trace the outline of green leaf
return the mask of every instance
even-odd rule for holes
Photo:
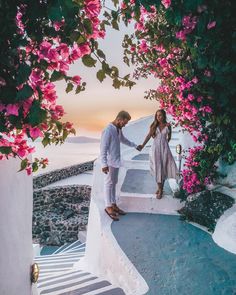
[[[124,80],[128,80],[130,78],[130,74],[127,75],[123,77]]]
[[[74,86],[72,83],[68,83],[66,89],[66,93],[68,93],[73,90]]]
[[[52,21],[61,21],[62,19],[62,13],[61,8],[59,4],[59,2],[57,5],[49,7],[48,16]]]
[[[56,121],[56,125],[59,132],[60,134],[62,130],[62,123],[60,121]]]
[[[112,72],[110,73],[115,77],[119,76],[119,71],[117,67],[113,66],[111,68]]]
[[[47,136],[45,136],[42,141],[43,146],[45,147],[51,143],[50,138]]]
[[[199,69],[203,69],[207,67],[208,63],[208,60],[206,56],[203,55],[199,57],[197,62]]]
[[[77,31],[73,31],[70,35],[70,39],[72,42],[77,40],[77,38],[78,40],[81,35],[81,33]]]
[[[93,32],[92,24],[90,20],[89,19],[85,19],[83,22],[84,26],[85,29],[88,34],[92,34]]]
[[[113,10],[112,9],[111,14],[114,20],[117,20],[119,14],[118,11]]]
[[[34,162],[32,165],[32,171],[35,172],[37,171],[39,167],[37,162]]]
[[[111,19],[111,16],[110,15],[106,10],[103,15],[104,15],[105,18],[110,19]]]
[[[18,72],[16,80],[18,86],[19,85],[27,81],[31,73],[31,67],[29,65],[25,64],[20,64],[18,71]]]
[[[12,148],[11,147],[3,146],[1,147],[0,148],[0,153],[3,154],[8,154],[12,152]]]
[[[64,74],[60,73],[62,72],[54,71],[51,76],[50,81],[53,82],[61,80],[65,77]]]
[[[32,88],[28,85],[24,85],[22,89],[17,92],[16,98],[18,101],[23,100],[25,100],[32,96],[33,94],[34,93]]]
[[[117,21],[116,20],[112,20],[111,25],[112,23],[112,27],[116,30],[119,30],[119,26]]]
[[[89,55],[86,55],[82,57],[82,61],[85,66],[90,67],[94,67],[97,61],[94,59]]]
[[[85,43],[86,40],[84,36],[80,35],[80,36],[76,41],[77,44],[79,45]]]
[[[106,75],[104,70],[100,70],[96,73],[98,74],[96,75],[98,80],[101,82],[106,78]]]
[[[105,72],[105,74],[106,72],[107,74],[110,69],[109,65],[105,62],[103,60],[102,64],[102,68]]]
[[[63,135],[62,138],[64,142],[67,137],[69,133],[68,132],[65,128],[63,131]]]
[[[112,0],[113,3],[115,7],[119,4],[119,0]]]
[[[43,109],[41,109],[41,106],[39,101],[34,101],[31,107],[28,115],[27,118],[31,126],[36,126],[45,121],[47,116],[47,111]]]
[[[18,171],[21,171],[25,169],[26,169],[28,163],[28,159],[27,158],[21,161],[21,169]]]
[[[102,58],[105,59],[106,57],[103,51],[99,49],[97,51],[97,55]]]
[[[119,81],[116,77],[113,81],[113,82],[112,86],[116,89],[119,89],[121,85],[120,79]]]
[[[81,93],[80,92],[85,90],[85,86],[79,85],[78,85],[76,89],[75,94]]]

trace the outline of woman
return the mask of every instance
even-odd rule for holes
[[[150,161],[150,167],[151,173],[155,178],[158,185],[158,190],[156,191],[156,195],[158,199],[162,199],[163,191],[164,181],[169,178],[173,178],[177,179],[178,170],[170,149],[168,142],[170,141],[171,137],[171,125],[167,122],[166,117],[166,113],[162,108],[156,112],[154,121],[150,126],[150,130],[143,143],[143,144],[139,146],[139,150],[142,150],[151,137],[153,138],[153,142],[149,157]]]

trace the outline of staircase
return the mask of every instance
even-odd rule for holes
[[[82,258],[84,257],[85,251],[85,243],[81,243],[79,240],[71,244],[63,246],[56,250],[53,254],[34,257],[36,262],[38,263],[40,270],[40,274],[37,286],[39,295],[80,295],[84,294],[89,295],[93,295],[97,294],[104,295],[123,295],[125,294],[122,289],[117,287],[102,279],[82,269],[75,268],[75,264]]]

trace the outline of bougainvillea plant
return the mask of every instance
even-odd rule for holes
[[[196,144],[188,153],[183,171],[183,188],[189,193],[199,192],[217,176],[216,162],[220,158],[231,165],[236,159],[236,108],[235,95],[236,91],[235,82],[236,23],[234,14],[235,8],[234,1],[176,0],[139,0],[124,0],[116,12],[111,15],[117,19],[122,19],[127,23],[134,22],[135,33],[130,36],[126,34],[123,41],[124,53],[124,61],[128,64],[135,64],[134,78],[154,76],[161,82],[157,88],[147,91],[146,98],[156,99],[160,102],[160,106],[166,110],[174,119],[180,125],[191,134]]]
[[[67,122],[63,123],[61,119],[64,113],[63,107],[56,102],[57,98],[54,82],[63,79],[67,82],[66,93],[74,89],[77,94],[85,89],[85,82],[82,83],[79,75],[72,77],[68,75],[69,66],[80,58],[85,66],[92,67],[99,61],[102,67],[97,73],[97,78],[101,81],[107,76],[112,77],[114,87],[118,88],[122,85],[130,87],[133,85],[128,76],[120,78],[118,69],[107,64],[104,53],[99,48],[96,39],[105,37],[105,23],[100,20],[101,5],[99,0],[59,0],[49,1],[45,0],[37,1],[24,0],[20,1],[14,0],[10,1],[1,1],[0,6],[0,92],[0,160],[11,157],[19,157],[21,161],[21,170],[26,169],[28,174],[37,170],[39,166],[46,167],[48,159],[34,159],[31,163],[27,156],[34,151],[27,138],[34,140],[40,137],[44,146],[53,143],[57,144],[63,142],[69,134],[75,132],[71,123]]]

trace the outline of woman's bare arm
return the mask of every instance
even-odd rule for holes
[[[149,132],[144,141],[142,145],[142,147],[144,147],[148,141],[149,141],[151,137],[151,133]]]

